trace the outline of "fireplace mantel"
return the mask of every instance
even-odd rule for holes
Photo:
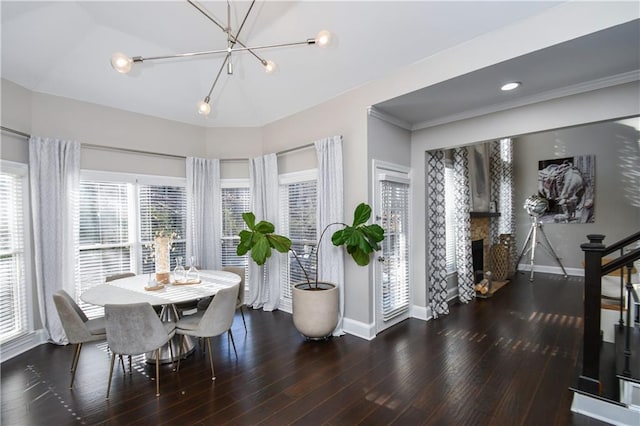
[[[473,218],[496,217],[499,217],[501,214],[498,212],[483,212],[471,211],[470,213],[470,217]]]

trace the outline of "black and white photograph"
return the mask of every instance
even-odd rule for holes
[[[595,155],[589,155],[577,156],[539,161],[538,174],[538,194],[548,200],[549,206],[547,210],[539,219],[541,223],[593,223],[595,219],[594,212],[595,186]]]

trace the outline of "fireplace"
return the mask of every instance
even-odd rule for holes
[[[491,241],[490,240],[490,222],[492,218],[499,217],[501,213],[491,212],[470,212],[471,222],[471,235],[472,253],[474,277],[476,284],[483,279],[484,273],[490,266],[489,257]]]
[[[477,240],[472,240],[472,258],[474,278],[474,283],[479,283],[483,279],[484,271],[484,241],[481,239]]]

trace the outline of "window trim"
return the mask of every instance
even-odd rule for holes
[[[33,265],[33,250],[31,242],[32,236],[30,214],[31,209],[30,196],[30,183],[29,168],[27,164],[1,159],[0,160],[0,169],[4,172],[15,174],[21,177],[22,195],[23,195],[22,204],[23,232],[23,251],[25,288],[24,290],[26,317],[26,324],[24,332],[14,336],[1,344],[3,353],[5,348],[12,343],[17,341],[34,332],[34,314],[37,304],[33,296],[35,296],[32,265]]]

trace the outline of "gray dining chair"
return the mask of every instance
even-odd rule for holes
[[[234,317],[239,285],[237,284],[233,286],[219,290],[213,298],[206,311],[187,316],[179,320],[176,325],[176,333],[181,335],[180,347],[177,370],[179,372],[180,362],[182,355],[183,340],[185,335],[205,338],[207,342],[209,358],[212,375],[212,380],[215,380],[215,376],[212,351],[211,348],[211,338],[222,334],[228,331],[237,359],[237,353],[231,329]]]
[[[121,273],[108,276],[105,278],[105,282],[108,283],[117,280],[131,277],[136,276],[136,274],[132,272],[124,272],[126,273]]]
[[[104,317],[89,320],[84,313],[67,292],[62,289],[53,294],[53,300],[69,343],[76,344],[75,354],[72,360],[71,371],[72,375],[69,389],[73,388],[74,381],[78,363],[83,343],[106,339],[105,322]]]
[[[234,273],[238,275],[241,279],[239,285],[239,290],[237,299],[236,304],[236,309],[240,310],[242,318],[245,331],[247,331],[246,322],[243,310],[245,297],[245,269],[242,267],[223,267],[222,269],[225,271]],[[210,297],[199,299],[197,307],[199,311],[205,311],[213,298]]]
[[[112,353],[107,394],[107,400],[109,397],[115,359],[115,355],[135,355],[155,351],[156,369],[156,396],[159,396],[159,368],[160,348],[170,340],[175,334],[175,322],[162,322],[152,307],[149,303],[135,303],[120,305],[105,305],[105,313],[107,342]],[[172,348],[170,344],[171,359],[173,359]]]

